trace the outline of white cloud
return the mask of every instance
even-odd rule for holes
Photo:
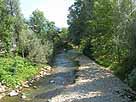
[[[67,19],[68,9],[72,4],[75,1],[73,0],[32,0],[24,1],[26,0],[21,0],[21,5],[22,11],[25,17],[29,17],[32,12],[33,11],[38,8],[40,10],[44,12],[45,13],[45,17],[51,21],[54,21],[56,24],[56,26],[61,27],[67,27]]]

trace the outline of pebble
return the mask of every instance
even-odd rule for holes
[[[0,93],[2,93],[6,91],[5,86],[3,86],[0,82]]]
[[[13,97],[11,96],[17,96],[19,93],[14,90],[12,90],[9,94],[9,96]]]
[[[0,94],[0,99],[1,99],[5,96],[7,95],[5,93],[1,93],[3,94]]]
[[[39,88],[37,86],[33,86],[34,90],[35,89]]]
[[[50,83],[55,83],[55,81],[53,80],[51,80]]]
[[[29,88],[30,86],[26,84],[22,86],[25,88]]]
[[[24,95],[21,96],[22,99],[26,99],[27,97]]]
[[[0,86],[0,93],[2,93],[6,91],[5,89],[6,88],[2,86],[1,88]]]
[[[49,65],[46,69],[50,71],[52,69]]]

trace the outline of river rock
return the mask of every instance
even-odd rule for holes
[[[53,80],[51,80],[50,83],[55,83],[55,81]]]
[[[2,93],[6,91],[5,86],[2,86],[0,83],[0,93]]]
[[[34,90],[35,89],[39,88],[37,86],[33,86]]]
[[[9,94],[9,96],[13,97],[11,96],[17,96],[19,93],[14,90],[12,90]]]
[[[1,99],[5,96],[7,95],[5,93],[1,93],[0,95],[0,99]]]
[[[27,84],[24,84],[23,86],[24,88],[28,88],[31,87]]]
[[[27,98],[26,95],[23,94],[21,97],[22,99],[26,99]]]
[[[49,71],[53,70],[52,69],[52,67],[48,66],[45,68]]]

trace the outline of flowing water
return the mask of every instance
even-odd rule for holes
[[[26,89],[24,89],[23,94],[27,97],[24,99],[20,97],[23,95],[19,95],[14,97],[7,96],[3,98],[0,102],[49,102],[49,101],[51,98],[56,96],[60,94],[63,90],[65,86],[70,84],[74,83],[75,79],[75,71],[78,65],[76,61],[74,61],[74,58],[79,55],[79,54],[71,50],[72,51],[63,51],[55,56],[54,60],[53,65],[54,70],[51,75],[46,76],[33,84],[36,88],[31,87]]]

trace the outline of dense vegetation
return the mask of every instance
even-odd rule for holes
[[[136,89],[136,28],[136,4],[135,0],[75,0],[74,4],[69,8],[70,14],[69,12],[68,19],[69,29],[65,28],[59,29],[55,27],[55,23],[50,21],[46,19],[43,12],[38,10],[33,11],[29,19],[25,19],[21,13],[20,8],[19,0],[0,0],[0,62],[0,83],[4,84],[11,87],[18,85],[20,85],[22,81],[30,78],[37,73],[39,69],[38,66],[43,65],[50,64],[51,61],[56,50],[63,47],[70,48],[72,47],[67,46],[68,42],[73,44],[75,46],[86,55],[93,59],[98,63],[107,67],[114,71],[120,78],[129,84],[132,88]]]
[[[8,86],[13,87],[17,85],[20,85],[22,81],[26,80],[37,74],[38,70],[39,70],[38,66],[45,65],[51,62],[52,57],[54,53],[57,48],[56,44],[60,44],[61,43],[60,36],[62,35],[63,39],[65,35],[66,34],[61,34],[63,33],[58,31],[61,31],[56,27],[55,26],[54,22],[52,22],[48,21],[44,15],[44,13],[38,10],[33,11],[29,19],[25,19],[21,13],[20,7],[19,0],[0,0],[0,51],[0,83],[4,84]]]
[[[93,59],[100,64],[112,69],[115,73],[117,75],[123,80],[129,84],[129,85],[135,89],[136,89],[136,27],[136,4],[135,0],[75,0],[75,2],[69,9],[70,12],[68,16],[69,32],[69,37],[73,43],[74,44],[85,54]]]
[[[10,56],[6,57],[0,57],[0,81],[4,84],[10,87],[15,87],[16,85],[20,85],[22,81],[23,81],[32,77],[38,72],[38,68],[37,67],[32,65],[32,63],[31,63],[25,59],[22,58],[18,56],[14,57]]]

